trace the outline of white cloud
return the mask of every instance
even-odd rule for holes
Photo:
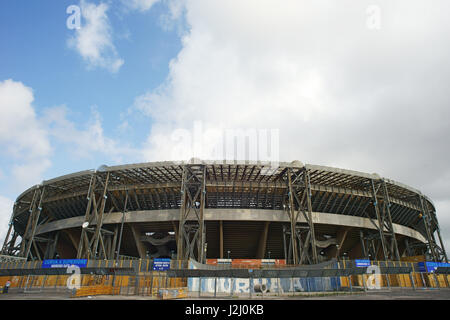
[[[50,165],[49,157],[52,151],[46,130],[36,115],[32,103],[34,99],[32,89],[19,82],[11,80],[0,81],[0,149],[3,159],[9,159],[15,162],[12,168],[12,180],[11,187],[15,190],[26,187],[41,181],[42,174]]]
[[[113,73],[117,73],[125,61],[119,57],[113,41],[112,30],[107,13],[109,7],[105,2],[98,5],[81,0],[80,4],[82,16],[84,20],[80,29],[75,31],[76,35],[68,40],[69,47],[76,50],[88,64],[89,69],[98,67],[106,69]]]
[[[161,0],[122,0],[123,3],[129,8],[134,10],[138,10],[142,12],[149,10],[154,4],[160,1]]]
[[[0,82],[0,142],[6,146],[8,152],[13,154],[17,157],[25,157],[29,158],[46,156],[50,150],[50,146],[46,138],[45,131],[41,128],[32,105],[34,99],[32,89],[19,82],[17,82],[10,79]]]
[[[0,179],[8,178],[7,187],[4,191],[13,195],[17,195],[32,186],[41,182],[46,170],[51,167],[52,146],[57,146],[58,154],[64,154],[63,148],[67,148],[69,152],[80,158],[95,157],[106,154],[111,160],[119,163],[123,163],[123,157],[132,157],[138,152],[112,139],[105,136],[100,115],[95,108],[92,108],[91,116],[85,128],[78,129],[73,122],[69,120],[67,114],[69,110],[65,107],[56,107],[46,109],[40,118],[36,113],[33,104],[34,99],[33,90],[20,82],[12,80],[0,81],[0,155],[4,166],[0,172]],[[3,242],[14,202],[4,195],[0,195],[0,246]]]
[[[9,80],[0,81],[0,154],[6,167],[2,168],[2,178],[8,179],[8,191],[14,193],[22,192],[27,188],[42,181],[42,176],[45,170],[50,166],[50,162],[49,158],[52,152],[47,133],[40,120],[36,115],[33,105],[32,105],[34,98],[32,89],[20,82]],[[0,245],[2,245],[7,232],[8,224],[12,211],[13,201],[0,194]],[[9,176],[5,176],[7,171]]]
[[[120,163],[123,159],[135,153],[131,148],[113,139],[107,137],[104,133],[101,116],[94,106],[91,110],[91,116],[84,128],[77,128],[75,124],[67,118],[69,110],[66,106],[60,106],[46,109],[44,113],[45,124],[48,129],[49,135],[56,141],[60,142],[67,147],[69,152],[79,158],[90,158],[98,156],[100,154],[108,155],[112,161]]]
[[[186,32],[186,24],[184,19],[184,15],[186,6],[186,0],[164,0],[163,4],[164,3],[167,7],[167,12],[160,15],[160,24],[163,29],[167,31],[172,31],[175,27],[179,37],[183,36]]]
[[[1,169],[0,178],[4,178],[7,170],[10,181],[9,192],[18,193],[42,181],[45,171],[51,167],[51,160],[55,146],[59,155],[67,152],[80,159],[93,158],[105,155],[113,162],[120,163],[126,158],[135,160],[137,152],[128,146],[105,135],[100,114],[94,106],[91,110],[91,116],[87,121],[85,127],[79,128],[68,117],[69,109],[63,106],[45,109],[40,117],[36,113],[32,103],[34,98],[32,89],[19,82],[11,80],[0,81],[0,154],[7,167]]]
[[[183,16],[185,5],[186,0],[122,0],[121,2],[125,11],[132,12],[137,11],[141,13],[144,13],[150,10],[154,5],[158,3],[162,3],[166,8],[166,12],[162,13],[159,18],[159,23],[162,28],[166,31],[171,31],[175,28],[179,35],[182,35],[184,32],[184,23]]]
[[[144,147],[145,160],[167,160],[177,155],[185,157],[182,153],[175,152],[180,146],[172,134],[181,128],[191,130],[195,121],[201,121],[204,130],[235,128],[280,129],[280,159],[287,161],[297,159],[310,163],[329,165],[370,172],[377,172],[383,176],[398,180],[419,189],[437,201],[448,200],[449,180],[438,178],[450,175],[450,153],[448,148],[450,105],[447,85],[450,81],[450,44],[442,39],[450,38],[450,21],[446,14],[450,8],[450,4],[444,0],[431,6],[427,1],[376,1],[381,10],[381,30],[367,29],[368,14],[366,10],[373,2],[299,1],[294,0],[278,1],[262,0],[232,1],[192,0],[184,2],[188,29],[182,40],[183,48],[170,65],[170,73],[166,81],[160,88],[146,93],[136,99],[135,108],[151,118],[153,124]],[[205,155],[211,154],[210,150],[222,141],[218,140],[205,146]],[[441,227],[449,239],[450,223],[443,223]]]

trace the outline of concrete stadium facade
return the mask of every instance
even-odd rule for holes
[[[24,191],[15,202],[7,235],[2,248],[2,255],[22,257],[31,260],[62,258],[115,259],[124,257],[143,258],[171,257],[182,260],[191,258],[204,263],[209,258],[254,259],[284,259],[291,264],[313,264],[338,257],[398,260],[406,256],[426,255],[428,260],[446,261],[447,257],[442,242],[435,207],[430,199],[418,190],[378,175],[302,163],[298,161],[277,163],[244,161],[206,161],[192,159],[187,162],[157,162],[98,168],[71,174],[45,181]]]

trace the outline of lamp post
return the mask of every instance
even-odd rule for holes
[[[228,250],[227,252],[228,256],[228,259],[230,259],[230,252],[232,251]]]

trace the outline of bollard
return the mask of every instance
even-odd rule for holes
[[[402,286],[402,283],[401,278],[399,274],[396,274],[396,277],[398,285],[401,289]]]
[[[294,289],[293,276],[291,279],[291,284],[292,296],[294,296]]]
[[[234,296],[233,295],[234,289],[234,278],[230,278],[230,297]]]
[[[264,291],[266,290],[266,286],[262,283],[262,279],[260,277],[259,281],[260,280],[259,284],[255,285],[255,291],[260,291],[262,294],[262,299],[264,299]]]
[[[150,293],[153,297],[153,272],[151,272],[150,287]]]
[[[420,272],[420,273],[425,290],[427,288],[426,281],[425,280],[422,272]]]
[[[214,293],[214,298],[216,298],[216,294],[217,290],[216,291],[217,285],[217,277],[215,277]]]
[[[414,278],[412,274],[412,273],[411,271],[409,275],[410,275],[411,284],[414,291],[415,289],[416,291],[415,285]]]
[[[280,279],[281,278],[277,278],[277,286],[278,296],[282,295],[281,294]]]
[[[389,276],[390,275],[386,274],[386,281],[388,288],[388,290],[391,290],[390,281]]]
[[[439,289],[440,289],[440,285],[437,277],[434,271],[433,273],[432,271],[436,285],[436,288]]]

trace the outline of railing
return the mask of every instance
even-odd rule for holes
[[[155,298],[163,298],[160,289],[173,289],[186,288],[188,279],[172,278],[167,277],[166,273],[162,271],[153,271],[153,272],[134,274],[136,275],[97,275],[83,274],[79,276],[79,281],[72,281],[71,275],[35,275],[4,277],[0,277],[0,287],[3,288],[7,281],[10,280],[10,293],[33,293],[37,292],[42,293],[58,292],[68,297],[82,297],[96,295],[132,295],[147,296]],[[169,297],[171,293],[166,293],[165,299]],[[183,296],[180,293],[179,297]]]
[[[212,266],[199,265],[208,269],[193,269],[193,264],[186,261],[172,260],[169,271],[152,271],[152,260],[143,260],[120,260],[117,267],[114,260],[94,260],[88,261],[89,268],[82,269],[78,289],[73,290],[73,283],[69,283],[69,279],[74,276],[62,270],[41,268],[42,263],[36,262],[6,263],[14,268],[0,270],[0,287],[4,286],[8,280],[11,282],[10,293],[18,292],[33,293],[57,292],[72,297],[81,297],[104,294],[113,295],[146,296],[153,299],[181,298],[187,296],[220,297],[231,297],[238,295],[253,297],[277,295],[281,296],[303,294],[340,292],[345,293],[357,291],[370,291],[372,287],[376,286],[385,291],[393,288],[426,289],[442,289],[449,288],[450,276],[447,269],[443,268],[432,273],[420,272],[417,262],[370,261],[372,265],[378,266],[380,271],[378,275],[368,274],[366,268],[355,266],[355,261],[348,260],[330,263],[319,269],[313,266],[273,265],[262,265],[258,268],[250,264]]]

